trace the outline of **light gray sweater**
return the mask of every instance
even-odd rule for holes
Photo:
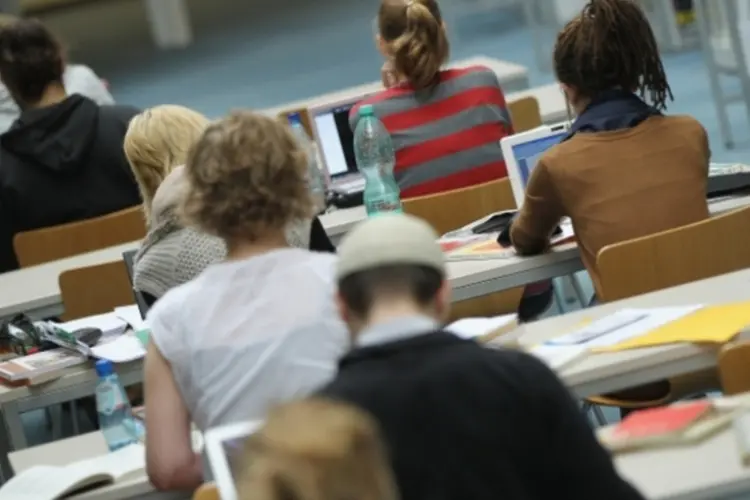
[[[180,222],[175,211],[186,187],[183,167],[177,167],[167,177],[158,188],[152,202],[148,233],[134,259],[134,288],[157,299],[169,290],[194,278],[210,265],[224,259],[226,255],[226,246],[220,238],[206,234],[194,228],[186,227]],[[300,248],[309,247],[310,221],[292,225],[287,232],[287,239],[290,245]]]

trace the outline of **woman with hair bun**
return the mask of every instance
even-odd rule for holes
[[[345,325],[339,320],[334,302],[334,255],[291,247],[287,232],[292,223],[311,218],[315,207],[307,185],[307,158],[289,129],[272,118],[249,112],[237,112],[209,125],[191,149],[184,168],[185,191],[176,208],[188,225],[223,241],[227,258],[210,266],[192,280],[168,291],[154,306],[148,316],[152,339],[145,362],[145,400],[150,413],[147,422],[147,467],[150,480],[160,489],[188,489],[197,486],[203,479],[201,460],[192,450],[190,436],[191,422],[202,430],[229,423],[262,418],[271,406],[306,395],[334,377],[337,361],[350,345]]]

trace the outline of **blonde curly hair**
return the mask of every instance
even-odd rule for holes
[[[248,439],[245,445],[244,466],[238,484],[238,492],[240,500],[385,500],[398,500],[397,489],[377,425],[372,418],[362,411],[347,404],[313,398],[290,403],[271,411],[262,429]]]
[[[209,120],[203,115],[186,107],[175,105],[161,105],[146,110],[135,116],[130,122],[124,140],[124,150],[127,160],[136,179],[143,201],[143,209],[148,219],[153,198],[161,183],[174,168],[185,163],[190,149],[198,139],[209,124]]]
[[[197,142],[188,157],[185,168],[188,186],[179,210],[185,221],[225,240],[255,241],[272,231],[285,229],[294,221],[312,218],[314,207],[307,181],[307,157],[288,128],[272,118],[249,111],[235,111],[225,118],[210,125]]]

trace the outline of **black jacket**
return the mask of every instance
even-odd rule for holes
[[[597,441],[585,418],[565,387],[551,371],[539,361],[521,352],[488,349],[445,332],[435,332],[398,341],[355,349],[341,360],[337,377],[320,394],[352,403],[370,412],[380,424],[403,500],[549,500],[555,498],[582,500],[642,500],[642,496],[617,475],[610,457]]]
[[[130,120],[139,110],[124,106],[100,106],[84,96],[72,95],[62,102],[53,106],[25,111],[9,130],[0,137],[0,273],[19,267],[12,246],[12,238],[17,233],[100,216],[136,205],[141,202],[137,185],[126,160],[123,149],[123,140]]]

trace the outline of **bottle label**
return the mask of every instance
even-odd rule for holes
[[[402,205],[399,196],[380,196],[368,200],[367,209],[368,215],[373,215],[381,213],[387,213],[394,212],[398,213],[402,212]]]
[[[97,391],[97,412],[104,415],[112,415],[117,411],[122,409],[126,406],[122,391],[116,386],[108,383],[102,385]]]

